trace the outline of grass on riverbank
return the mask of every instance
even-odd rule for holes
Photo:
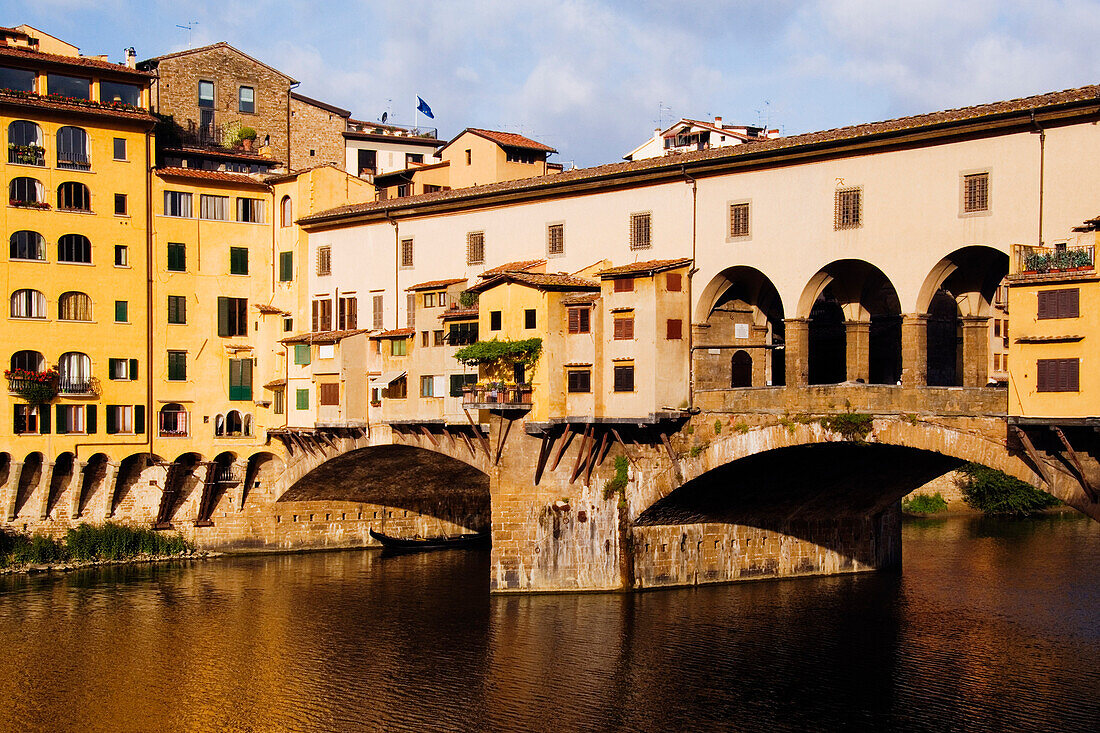
[[[938,491],[931,495],[925,494],[918,494],[914,496],[905,498],[902,502],[902,508],[904,512],[923,515],[938,513],[944,511],[948,508],[948,502],[943,498],[942,493]]]
[[[69,530],[64,539],[58,540],[39,534],[29,535],[0,529],[0,567],[23,565],[52,564],[73,561],[115,561],[131,559],[143,556],[170,557],[194,552],[194,547],[179,535],[159,533],[150,529],[138,528],[108,522],[98,526],[84,524]]]

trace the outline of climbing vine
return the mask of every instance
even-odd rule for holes
[[[821,418],[820,422],[827,429],[838,434],[846,440],[856,442],[863,442],[872,431],[873,425],[873,416],[849,411]]]
[[[527,369],[533,368],[542,353],[542,340],[538,338],[519,340],[500,340],[494,339],[487,341],[479,341],[458,350],[454,355],[456,359],[468,365],[504,366],[514,364],[521,364]]]
[[[624,456],[620,455],[615,457],[615,476],[606,482],[603,489],[603,500],[607,500],[618,494],[620,506],[625,506],[625,491],[628,480],[628,459]]]

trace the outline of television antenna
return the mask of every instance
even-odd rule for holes
[[[192,48],[192,36],[193,26],[199,24],[198,20],[194,20],[184,25],[176,24],[176,27],[188,31],[188,49]]]
[[[672,110],[670,106],[665,105],[660,100],[658,103],[658,117],[655,122],[659,128],[664,129],[665,125],[665,114],[668,113],[669,120],[671,120],[671,114]]]

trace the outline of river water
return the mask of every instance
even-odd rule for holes
[[[1067,513],[1028,521],[953,518],[905,523],[904,569],[899,572],[777,581],[643,593],[493,597],[487,592],[488,552],[453,552],[391,557],[372,551],[241,557],[182,564],[93,570],[48,577],[0,578],[0,731],[34,731],[585,730],[730,730],[1095,731],[1100,717],[1100,524]]]

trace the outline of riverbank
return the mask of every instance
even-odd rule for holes
[[[147,528],[136,528],[110,522],[98,526],[84,525],[71,529],[60,539],[40,534],[32,535],[10,531],[0,531],[0,574],[53,572],[63,572],[93,566],[161,562],[180,559],[203,559],[221,554],[197,549],[177,533],[160,533]]]

